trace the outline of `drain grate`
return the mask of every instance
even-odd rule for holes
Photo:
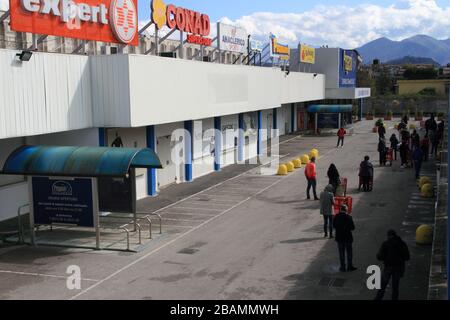
[[[212,200],[210,199],[205,198],[201,198],[196,201],[203,202],[209,202]]]
[[[186,248],[178,252],[180,254],[192,255],[198,252],[200,250],[196,249]]]
[[[343,288],[345,284],[347,281],[346,279],[338,278],[323,277],[319,282],[319,286],[339,288]]]

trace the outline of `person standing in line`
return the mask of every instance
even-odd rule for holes
[[[358,269],[353,266],[353,241],[354,241],[352,233],[355,229],[355,226],[352,217],[348,213],[348,208],[346,205],[342,205],[339,213],[335,216],[333,224],[336,232],[336,236],[335,238],[338,245],[339,254],[340,260],[340,272],[352,272]]]
[[[421,142],[421,148],[423,156],[423,162],[427,162],[429,158],[429,156],[430,144],[429,139],[426,135]]]
[[[416,179],[419,179],[422,166],[423,158],[423,153],[421,148],[415,148],[412,154],[412,159],[414,163],[415,173]]]
[[[400,149],[401,164],[401,168],[404,169],[404,168],[408,168],[408,155],[410,152],[409,145],[406,143],[402,142],[399,149]]]
[[[393,134],[390,139],[391,145],[392,151],[393,149],[393,154],[395,161],[397,161],[397,157],[399,141],[396,136],[397,135]]]
[[[384,262],[384,268],[382,278],[381,288],[378,292],[375,300],[383,300],[387,287],[392,277],[392,300],[399,300],[399,293],[400,281],[404,276],[406,268],[406,262],[410,260],[410,253],[407,245],[397,234],[394,230],[388,230],[388,240],[383,243],[377,255],[377,260]]]
[[[378,130],[379,138],[381,139],[385,139],[386,131],[386,129],[383,123],[378,126]]]
[[[418,130],[414,130],[411,136],[411,138],[412,150],[413,150],[420,147],[420,137],[417,131]]]
[[[360,176],[363,188],[363,191],[366,192],[372,191],[370,185],[371,181],[373,181],[374,171],[373,165],[370,162],[370,157],[366,156],[363,161],[360,165],[360,169],[359,176]]]
[[[435,117],[433,113],[430,118],[425,123],[426,133],[427,137],[430,133],[431,132],[435,132],[435,134],[438,129],[438,125],[435,119]]]
[[[328,238],[333,239],[333,219],[334,201],[333,186],[328,184],[320,196],[320,210],[321,214],[324,218],[324,238],[330,237]]]
[[[311,199],[310,194],[311,188],[313,189],[314,199],[314,200],[318,201],[319,199],[317,196],[316,188],[317,186],[317,174],[315,161],[316,161],[315,157],[312,157],[309,164],[306,166],[305,171],[305,175],[308,183],[307,192],[307,199],[309,200]]]
[[[345,137],[347,133],[345,129],[344,128],[340,128],[337,134],[338,138],[338,140],[337,147],[338,149],[340,144],[342,148],[344,147],[344,143]]]
[[[386,166],[387,161],[387,157],[386,142],[384,138],[379,140],[378,149],[380,160],[380,166]]]
[[[335,164],[331,164],[329,168],[327,174],[328,179],[329,177],[329,184],[333,186],[333,194],[336,195],[337,188],[338,188],[341,182],[339,172]]]

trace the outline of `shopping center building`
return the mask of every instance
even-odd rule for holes
[[[280,69],[248,65],[246,61],[248,41],[239,50],[237,41],[230,47],[215,48],[193,43],[185,43],[172,39],[164,39],[140,35],[136,46],[115,45],[110,42],[75,40],[54,35],[42,37],[10,29],[8,22],[15,18],[12,14],[0,23],[0,169],[12,151],[24,145],[81,146],[110,146],[154,149],[163,164],[163,170],[139,169],[136,175],[136,192],[139,199],[154,196],[173,183],[186,183],[235,163],[253,159],[263,152],[263,143],[275,134],[272,129],[283,135],[302,129],[305,110],[310,102],[324,101],[327,97],[327,75],[317,72],[287,72]],[[14,217],[19,206],[29,202],[26,177],[0,175],[0,221]],[[31,47],[33,53],[28,61],[19,55]],[[157,53],[177,52],[176,58],[163,56]],[[222,133],[218,139],[215,129]]]

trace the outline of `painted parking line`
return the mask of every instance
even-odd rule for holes
[[[64,279],[68,279],[68,276],[64,276],[48,274],[34,273],[24,272],[14,271],[4,270],[0,270],[0,274],[12,274],[26,276],[42,277],[51,278]],[[86,279],[82,278],[81,280],[83,281],[90,282],[98,282],[101,280],[91,279]]]
[[[156,253],[182,239],[212,222],[218,219],[224,215],[230,212],[239,207],[250,200],[255,196],[259,195],[265,192],[276,185],[292,176],[288,176],[280,179],[263,189],[255,195],[247,198],[241,201],[232,207],[213,217],[204,222],[197,226],[193,227],[189,230],[184,233],[179,235],[170,241],[164,244],[141,257],[116,271],[105,278],[99,281],[70,298],[69,300],[74,300],[78,298],[107,281],[126,270],[139,263]]]
[[[215,209],[203,208],[199,208],[184,206],[176,206],[178,207],[173,207],[173,209],[190,210],[194,210],[205,211],[220,212],[224,210],[220,209]]]
[[[275,181],[258,192],[240,201],[234,205],[230,208],[214,216],[200,224],[181,234],[157,248],[114,272],[108,276],[70,298],[70,300],[75,300],[98,286],[146,259],[156,253],[182,239],[205,226],[237,208],[257,196],[265,192],[280,183],[294,176],[295,175],[284,176],[286,177],[271,176],[273,177],[255,175],[254,177],[263,180],[272,180],[269,182]],[[218,197],[218,194],[211,195],[206,193],[216,188],[225,184],[230,181],[236,181],[244,176],[248,177],[248,173],[255,169],[250,169],[250,170],[228,180],[222,182],[216,185],[201,191],[186,198],[176,202],[168,206],[155,211],[155,213],[159,213],[179,205],[185,201],[200,196]],[[336,149],[331,149],[321,157],[322,159],[336,151]],[[285,141],[285,142],[298,138],[298,137]],[[172,224],[170,227],[175,228]],[[184,226],[180,226],[179,227],[184,228]],[[265,165],[261,165],[262,168]]]

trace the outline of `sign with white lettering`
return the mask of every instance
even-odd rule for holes
[[[45,35],[49,35],[97,41],[119,43],[138,46],[138,21],[137,0],[10,0],[10,10],[11,18],[10,25],[12,30],[20,32],[26,32]]]
[[[248,34],[245,29],[229,25],[222,23],[217,23],[218,36],[219,42],[219,46],[220,50],[235,52],[243,54],[247,52],[248,48]]]
[[[32,177],[32,191],[34,220],[35,224],[48,225],[56,223],[63,224],[70,224],[85,227],[94,227],[94,213],[93,196],[92,179],[85,178],[79,179],[53,179],[46,177]]]

